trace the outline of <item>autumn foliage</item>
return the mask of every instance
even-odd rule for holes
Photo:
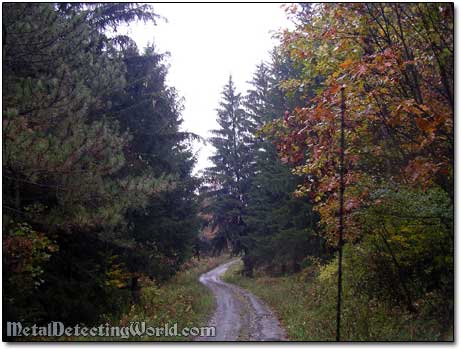
[[[307,195],[316,201],[331,242],[335,242],[338,203],[339,101],[340,88],[345,88],[346,104],[346,184],[345,209],[348,219],[347,238],[352,241],[360,237],[360,227],[356,227],[352,219],[354,210],[376,204],[370,194],[379,187],[409,186],[423,190],[433,186],[441,186],[452,198],[453,178],[453,7],[449,4],[317,4],[300,8],[293,6],[287,8],[297,23],[296,29],[282,33],[283,49],[303,71],[303,78],[284,81],[287,91],[304,91],[306,104],[286,113],[284,119],[266,128],[279,138],[278,149],[282,160],[293,163],[297,174],[305,176],[305,184],[299,187],[297,194]]]

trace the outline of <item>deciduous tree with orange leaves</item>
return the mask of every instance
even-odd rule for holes
[[[287,112],[284,119],[266,129],[279,135],[279,152],[283,160],[294,163],[296,173],[305,175],[305,184],[299,188],[298,194],[308,194],[317,201],[323,220],[332,235],[337,231],[335,214],[338,205],[339,99],[340,88],[345,87],[346,103],[346,211],[350,213],[358,208],[372,204],[370,194],[375,189],[383,185],[390,186],[407,185],[420,188],[439,186],[453,197],[453,61],[453,7],[449,4],[365,4],[324,4],[307,5],[301,9],[291,5],[287,10],[296,16],[297,29],[281,34],[285,51],[303,70],[303,79],[284,81],[288,91],[306,91],[306,105]],[[357,229],[352,229],[353,222],[349,220],[348,239],[357,238]],[[315,89],[314,97],[309,95]]]
[[[362,290],[368,289],[372,295],[391,298],[407,306],[410,311],[415,311],[415,301],[435,290],[448,300],[453,294],[453,241],[454,79],[453,5],[438,3],[359,3],[337,4],[315,4],[291,5],[285,8],[296,24],[295,29],[281,33],[283,50],[302,72],[301,77],[285,81],[284,86],[288,93],[305,93],[304,104],[286,112],[283,118],[265,126],[265,132],[276,136],[279,155],[281,159],[293,165],[293,171],[305,178],[295,194],[313,200],[320,215],[325,237],[334,248],[338,242],[340,123],[340,91],[344,87],[346,111],[345,134],[345,241],[355,248],[352,254],[361,259],[364,270],[359,283]]]

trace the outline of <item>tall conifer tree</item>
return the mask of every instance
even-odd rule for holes
[[[245,218],[248,234],[244,240],[249,252],[244,259],[246,273],[251,275],[254,266],[263,266],[267,267],[275,272],[294,271],[298,270],[301,262],[307,255],[318,255],[321,251],[321,243],[315,236],[315,227],[317,220],[308,201],[293,197],[292,193],[300,182],[299,178],[291,173],[290,168],[279,159],[276,148],[272,140],[265,136],[263,130],[265,124],[282,117],[287,109],[295,108],[297,97],[288,98],[280,87],[281,79],[287,79],[295,73],[288,61],[274,51],[271,64],[262,63],[258,66],[250,83],[251,87],[247,92],[244,104],[247,112],[247,117],[258,127],[252,149],[253,165],[253,176]]]
[[[250,182],[251,157],[250,144],[254,126],[247,118],[242,106],[242,99],[230,77],[222,93],[222,100],[217,110],[219,129],[213,130],[210,142],[216,149],[214,154],[211,158],[213,166],[206,169],[205,174],[208,187],[208,210],[212,217],[212,225],[218,232],[215,238],[215,247],[219,250],[224,249],[228,243],[234,253],[245,252],[245,247],[241,242],[246,230],[243,216],[248,197]]]

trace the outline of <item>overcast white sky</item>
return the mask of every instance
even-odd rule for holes
[[[245,92],[249,86],[245,82],[250,80],[257,64],[269,58],[269,52],[278,42],[272,38],[274,31],[291,26],[280,4],[267,3],[262,4],[153,4],[155,12],[167,18],[168,22],[159,19],[157,25],[139,23],[131,25],[128,32],[137,42],[140,47],[146,46],[147,42],[154,41],[160,52],[171,52],[168,84],[175,87],[185,100],[184,120],[183,129],[193,132],[207,138],[209,135],[208,131],[217,127],[215,110],[220,100],[220,94],[231,73],[239,92]],[[214,150],[211,145],[196,144],[195,148],[199,153],[196,172],[210,165],[208,158]]]

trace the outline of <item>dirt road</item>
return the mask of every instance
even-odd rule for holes
[[[279,341],[286,340],[285,334],[277,319],[263,302],[247,291],[239,287],[226,283],[219,278],[230,266],[239,260],[233,260],[218,267],[204,274],[200,278],[200,282],[212,290],[216,299],[217,305],[216,310],[209,324],[211,326],[216,326],[216,337],[210,338],[198,338],[195,340],[222,341]]]

